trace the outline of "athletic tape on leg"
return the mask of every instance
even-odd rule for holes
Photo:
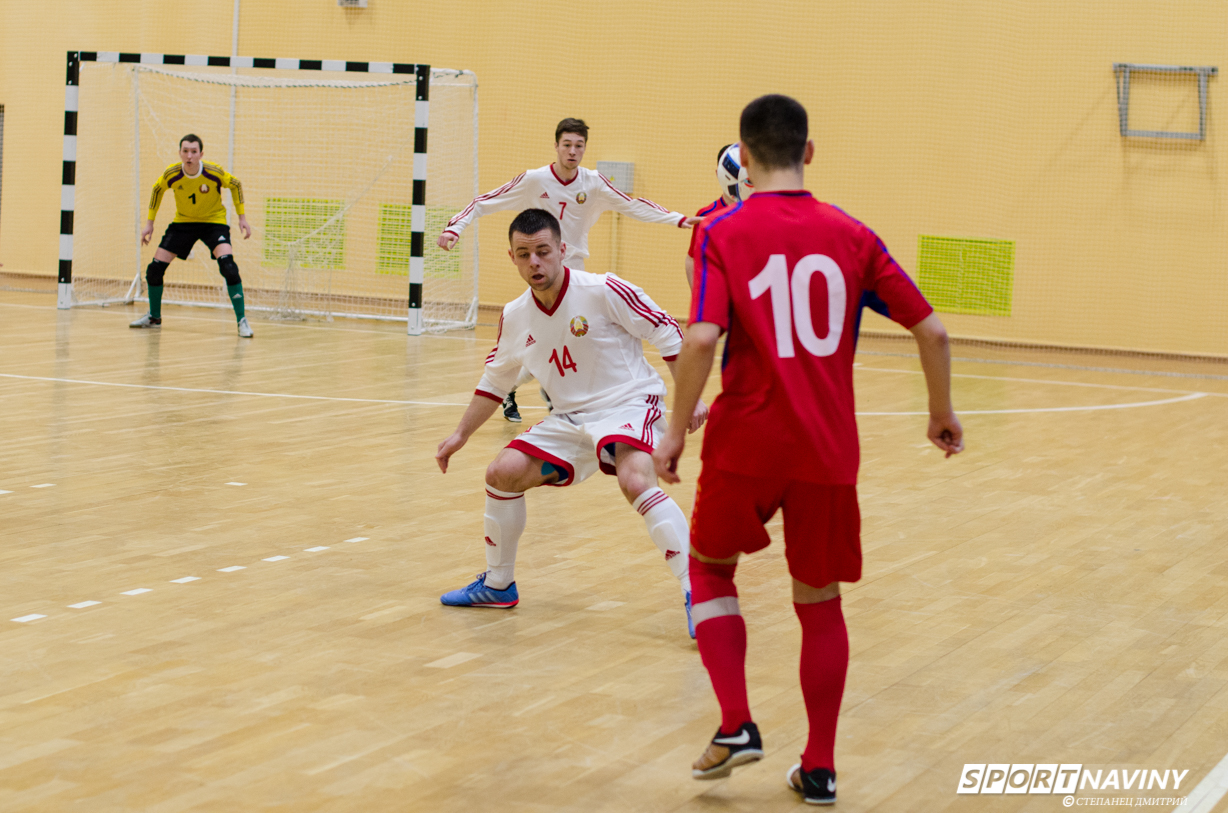
[[[707,620],[724,616],[741,616],[740,608],[737,596],[722,596],[692,606],[692,617],[696,626]]]

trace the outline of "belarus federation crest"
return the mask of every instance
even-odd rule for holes
[[[578,204],[582,204],[586,201],[587,197],[586,192],[580,191],[582,192],[578,192],[575,199]]]
[[[200,193],[207,194],[209,191],[209,187],[207,183],[201,185],[199,189]]]
[[[575,316],[570,323],[570,330],[574,336],[579,337],[585,336],[589,329],[589,325],[587,319],[583,316]]]

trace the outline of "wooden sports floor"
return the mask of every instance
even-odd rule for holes
[[[161,333],[128,330],[135,308],[55,310],[53,296],[0,291],[0,811],[779,811],[802,807],[782,779],[802,748],[807,725],[795,676],[799,638],[780,546],[746,560],[739,571],[752,703],[769,755],[724,781],[694,782],[688,771],[720,721],[673,579],[611,477],[532,493],[517,575],[522,604],[511,611],[442,608],[437,597],[484,570],[482,474],[489,459],[523,428],[492,419],[441,475],[431,456],[470,399],[493,330],[409,339],[400,324],[254,322],[255,340],[238,339],[229,313],[169,307]],[[1058,811],[1058,796],[955,794],[965,763],[1079,763],[1087,767],[1189,770],[1181,787],[1142,796],[1185,796],[1228,752],[1228,366],[958,347],[954,388],[969,448],[949,461],[925,443],[924,384],[909,342],[864,339],[856,378],[862,445],[865,579],[844,589],[852,658],[836,749],[840,811]],[[698,463],[694,437],[673,496],[689,511]],[[545,415],[535,395],[524,395],[526,422]],[[1169,375],[1091,370],[1153,366]]]

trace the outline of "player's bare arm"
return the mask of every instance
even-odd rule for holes
[[[695,405],[694,409],[691,414],[687,433],[691,434],[698,430],[707,420],[709,413],[708,407],[701,398]],[[672,360],[666,360],[666,364],[670,371],[672,377],[677,381],[676,370],[676,359]]]
[[[688,325],[680,353],[671,366],[675,382],[674,403],[668,430],[654,452],[653,457],[658,476],[669,483],[679,483],[680,479],[676,472],[678,460],[685,446],[685,437],[693,416],[701,401],[701,397],[714,361],[716,349],[721,333],[720,326],[707,322],[696,322]]]
[[[950,363],[949,340],[945,328],[937,315],[931,314],[911,329],[918,344],[920,359],[927,383],[930,417],[926,435],[933,444],[945,452],[947,457],[964,451],[962,427],[953,409],[950,391]]]
[[[464,446],[471,435],[492,416],[500,404],[496,401],[484,396],[474,395],[456,430],[439,444],[435,457],[437,464],[442,472],[446,473],[450,457]]]

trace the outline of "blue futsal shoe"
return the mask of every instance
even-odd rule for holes
[[[684,604],[686,612],[688,631],[691,639],[696,639],[696,631],[694,622],[692,616],[692,595],[691,591],[686,591]]]
[[[518,593],[515,582],[509,584],[507,588],[501,590],[485,587],[486,572],[477,576],[475,581],[463,588],[443,594],[440,599],[442,604],[450,606],[499,608],[508,609],[514,607],[518,602]]]

